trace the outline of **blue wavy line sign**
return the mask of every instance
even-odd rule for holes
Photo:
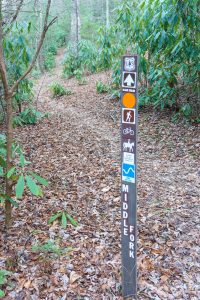
[[[122,166],[122,180],[125,181],[133,183],[135,183],[135,165],[132,165],[123,163]]]

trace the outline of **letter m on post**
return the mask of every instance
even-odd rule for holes
[[[122,192],[128,193],[129,189],[129,186],[124,184],[123,184],[122,188]]]

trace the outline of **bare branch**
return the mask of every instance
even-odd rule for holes
[[[15,11],[15,13],[12,18],[8,25],[9,27],[9,29],[8,27],[4,33],[3,32],[3,37],[5,37],[8,32],[9,32],[12,25],[16,20],[23,4],[24,0],[20,0],[20,1]]]
[[[7,94],[8,96],[9,92],[9,86],[7,76],[6,68],[4,59],[3,50],[3,27],[2,10],[2,0],[0,0],[0,71],[1,79],[3,84],[5,96]]]
[[[17,18],[21,8],[23,4],[24,0],[21,0],[19,4],[13,17],[12,16],[12,21],[11,19],[10,23],[11,25],[14,21],[15,23],[15,21]]]
[[[19,84],[31,71],[32,70],[37,59],[41,49],[47,32],[49,28],[52,24],[54,24],[57,19],[57,17],[53,18],[48,24],[49,11],[50,11],[51,0],[48,0],[46,11],[46,13],[44,23],[43,30],[41,34],[37,49],[31,63],[30,64],[28,68],[24,74],[14,83],[10,90],[12,94],[13,94]]]

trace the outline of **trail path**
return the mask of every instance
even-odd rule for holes
[[[38,101],[38,109],[50,113],[49,119],[44,119],[36,125],[15,129],[16,138],[23,142],[29,159],[33,162],[33,169],[48,179],[50,183],[42,199],[36,199],[27,194],[25,198],[20,204],[20,209],[15,210],[15,221],[11,236],[3,250],[3,265],[12,254],[16,256],[13,279],[17,287],[9,292],[9,299],[49,299],[121,300],[120,271],[120,118],[120,107],[117,101],[109,100],[107,94],[96,94],[96,82],[100,80],[106,83],[109,78],[105,73],[86,76],[87,85],[79,86],[75,78],[63,79],[61,61],[64,53],[60,51],[57,57],[55,70],[39,79],[36,85],[36,92],[42,88]],[[139,116],[138,207],[138,228],[139,232],[138,253],[139,281],[138,299],[143,300],[149,299],[196,300],[200,299],[199,288],[200,281],[199,266],[199,195],[200,171],[198,163],[200,144],[197,127],[183,124],[172,124],[167,114],[157,114],[151,109],[142,109]],[[57,257],[53,254],[41,255],[32,251],[32,245],[47,242],[50,238],[63,249],[68,247],[68,253]],[[70,225],[64,231],[57,221],[52,225],[47,225],[47,221],[52,214],[65,208],[78,222],[77,229]],[[72,91],[72,95],[53,100],[48,86],[56,80]]]

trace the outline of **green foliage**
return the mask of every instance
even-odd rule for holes
[[[81,67],[76,56],[72,48],[70,46],[67,48],[67,52],[65,56],[63,64],[64,66],[63,72],[67,77],[71,77],[74,76],[74,72]]]
[[[114,95],[119,95],[119,90],[121,78],[121,55],[128,53],[138,53],[140,58],[139,61],[139,79],[142,89],[139,106],[152,104],[157,109],[162,109],[169,108],[174,112],[178,112],[179,115],[191,120],[197,120],[200,109],[200,102],[198,101],[200,76],[199,51],[199,39],[198,30],[199,26],[198,11],[198,0],[182,1],[169,0],[165,1],[137,1],[125,0],[120,3],[115,11],[116,17],[114,25],[109,28],[101,27],[98,33],[98,39],[92,43],[87,41],[81,41],[78,46],[78,54],[76,55],[72,48],[68,48],[66,57],[64,63],[64,73],[68,76],[76,76],[77,74],[84,74],[84,71],[95,72],[106,69],[112,69],[113,73],[112,90]],[[97,88],[100,92],[102,88],[99,83]]]
[[[180,114],[189,119],[194,119],[200,108],[200,103],[198,103],[199,85],[200,78],[199,49],[198,27],[199,25],[197,0],[183,1],[168,0],[166,1],[143,1],[138,3],[131,1],[124,1],[119,7],[117,11],[116,34],[121,33],[119,44],[123,44],[126,39],[126,47],[129,47],[129,51],[138,53],[140,57],[140,63],[139,67],[140,81],[145,88],[140,104],[152,104],[157,108],[163,109],[167,107],[174,111],[178,109]]]
[[[99,30],[99,37],[97,41],[98,42],[99,50],[99,54],[98,58],[99,62],[99,67],[100,65],[101,69],[108,69],[112,66],[113,58],[114,60],[113,52],[115,48],[112,44],[112,31],[110,27],[109,32],[105,27],[101,27]]]
[[[19,85],[13,98],[15,107],[18,106],[20,110],[21,108],[23,103],[31,103],[33,98],[33,85],[32,81],[26,78],[27,79],[22,80]]]
[[[80,66],[85,69],[86,68],[89,72],[94,73],[98,70],[98,64],[97,60],[98,56],[97,48],[96,48],[94,43],[91,42],[86,40],[81,40],[78,46],[78,58]]]
[[[78,53],[76,54],[74,50],[71,46],[68,47],[64,61],[64,75],[69,76],[67,77],[75,76],[80,84],[85,84],[83,77],[85,72],[94,73],[103,70],[108,70],[113,65],[118,67],[113,77],[113,88],[118,88],[120,80],[121,67],[120,60],[120,56],[124,53],[123,50],[124,50],[123,43],[117,43],[117,39],[116,32],[114,27],[110,27],[109,30],[104,27],[101,27],[98,32],[98,39],[94,42],[83,40],[80,41],[78,47]]]
[[[58,211],[56,214],[52,215],[48,222],[48,224],[50,224],[54,222],[55,220],[59,219],[63,228],[66,229],[68,220],[72,225],[76,227],[77,225],[77,223],[74,218],[65,211]]]
[[[120,94],[121,94],[120,90],[116,89],[112,89],[111,92],[110,99],[119,99],[120,98]]]
[[[27,170],[26,166],[30,164],[30,162],[26,160],[23,151],[21,147],[16,143],[12,145],[12,159],[16,162],[14,166],[6,173],[6,139],[4,135],[0,135],[0,176],[4,181],[6,177],[10,179],[15,187],[15,195],[17,199],[21,199],[23,195],[26,188],[35,196],[42,196],[42,190],[40,185],[48,186],[48,182],[43,178],[37,174],[31,171]],[[5,200],[9,200],[13,205],[17,206],[16,201],[8,197],[5,193],[3,189],[0,192],[0,202],[4,202]]]
[[[55,54],[51,52],[48,52],[46,53],[45,54],[44,66],[47,71],[48,71],[54,68],[55,66]]]
[[[7,276],[8,276],[12,273],[6,270],[0,269],[0,287],[6,283],[7,281]],[[4,291],[1,289],[0,290],[0,298],[3,298],[5,295]]]
[[[13,126],[18,126],[29,125],[36,124],[38,120],[39,120],[44,117],[47,117],[48,115],[49,114],[40,112],[33,108],[28,108],[26,109],[13,118]]]
[[[21,76],[23,71],[27,68],[31,60],[31,53],[30,49],[28,45],[28,34],[30,33],[30,29],[29,24],[21,22],[22,23],[16,23],[12,28],[12,32],[9,33],[7,37],[3,41],[3,45],[4,55],[6,62],[6,63],[10,78],[13,81],[17,79]]]
[[[57,82],[55,82],[51,84],[50,88],[53,95],[53,97],[60,97],[64,95],[70,95],[73,93],[69,90],[68,90],[59,83]]]
[[[108,31],[105,27],[101,27],[98,32],[98,38],[95,43],[87,40],[81,40],[78,45],[78,52],[77,55],[72,46],[69,46],[67,49],[65,58],[63,63],[64,65],[64,74],[70,77],[76,75],[77,70],[86,71],[90,73],[94,73],[105,69],[109,69],[112,64],[114,59],[122,53],[122,48],[120,45],[113,47],[114,41],[116,40],[114,28],[112,26]]]
[[[3,40],[3,48],[6,65],[8,73],[8,79],[10,84],[14,83],[18,79],[22,76],[30,63],[32,54],[29,46],[29,42],[28,38],[30,34],[31,23],[20,22],[22,23],[15,23],[12,27],[12,29]],[[13,98],[15,105],[20,106],[24,102],[30,102],[33,96],[32,89],[32,84],[31,80],[26,78],[20,82],[16,92]]]
[[[58,54],[57,53],[57,49],[55,45],[51,45],[47,50],[48,53],[52,53],[54,55]]]
[[[97,72],[98,68],[98,63],[97,59],[98,57],[98,53],[97,49],[93,43],[89,41],[83,40],[79,42],[78,49],[78,54],[76,54],[72,46],[69,46],[67,49],[65,58],[63,63],[64,67],[64,71],[63,69],[64,74],[68,76],[68,77],[75,76],[76,76],[77,72],[82,72],[83,74],[83,70],[87,70],[91,73]]]
[[[106,84],[101,83],[103,82],[98,81],[96,84],[96,87],[97,93],[108,93],[110,90],[110,86]]]
[[[57,47],[61,47],[65,46],[66,42],[66,28],[59,28],[61,29],[57,31],[56,34],[56,43]]]
[[[51,253],[56,255],[57,256],[63,255],[72,250],[70,249],[72,248],[60,248],[59,246],[54,243],[55,242],[50,240],[46,242],[48,243],[40,244],[36,244],[32,246],[32,251],[38,253],[46,254],[47,253],[51,254]]]
[[[83,76],[83,70],[82,69],[78,69],[74,71],[74,76],[75,76],[77,80],[79,85],[83,85],[87,84],[87,82],[85,78]]]

